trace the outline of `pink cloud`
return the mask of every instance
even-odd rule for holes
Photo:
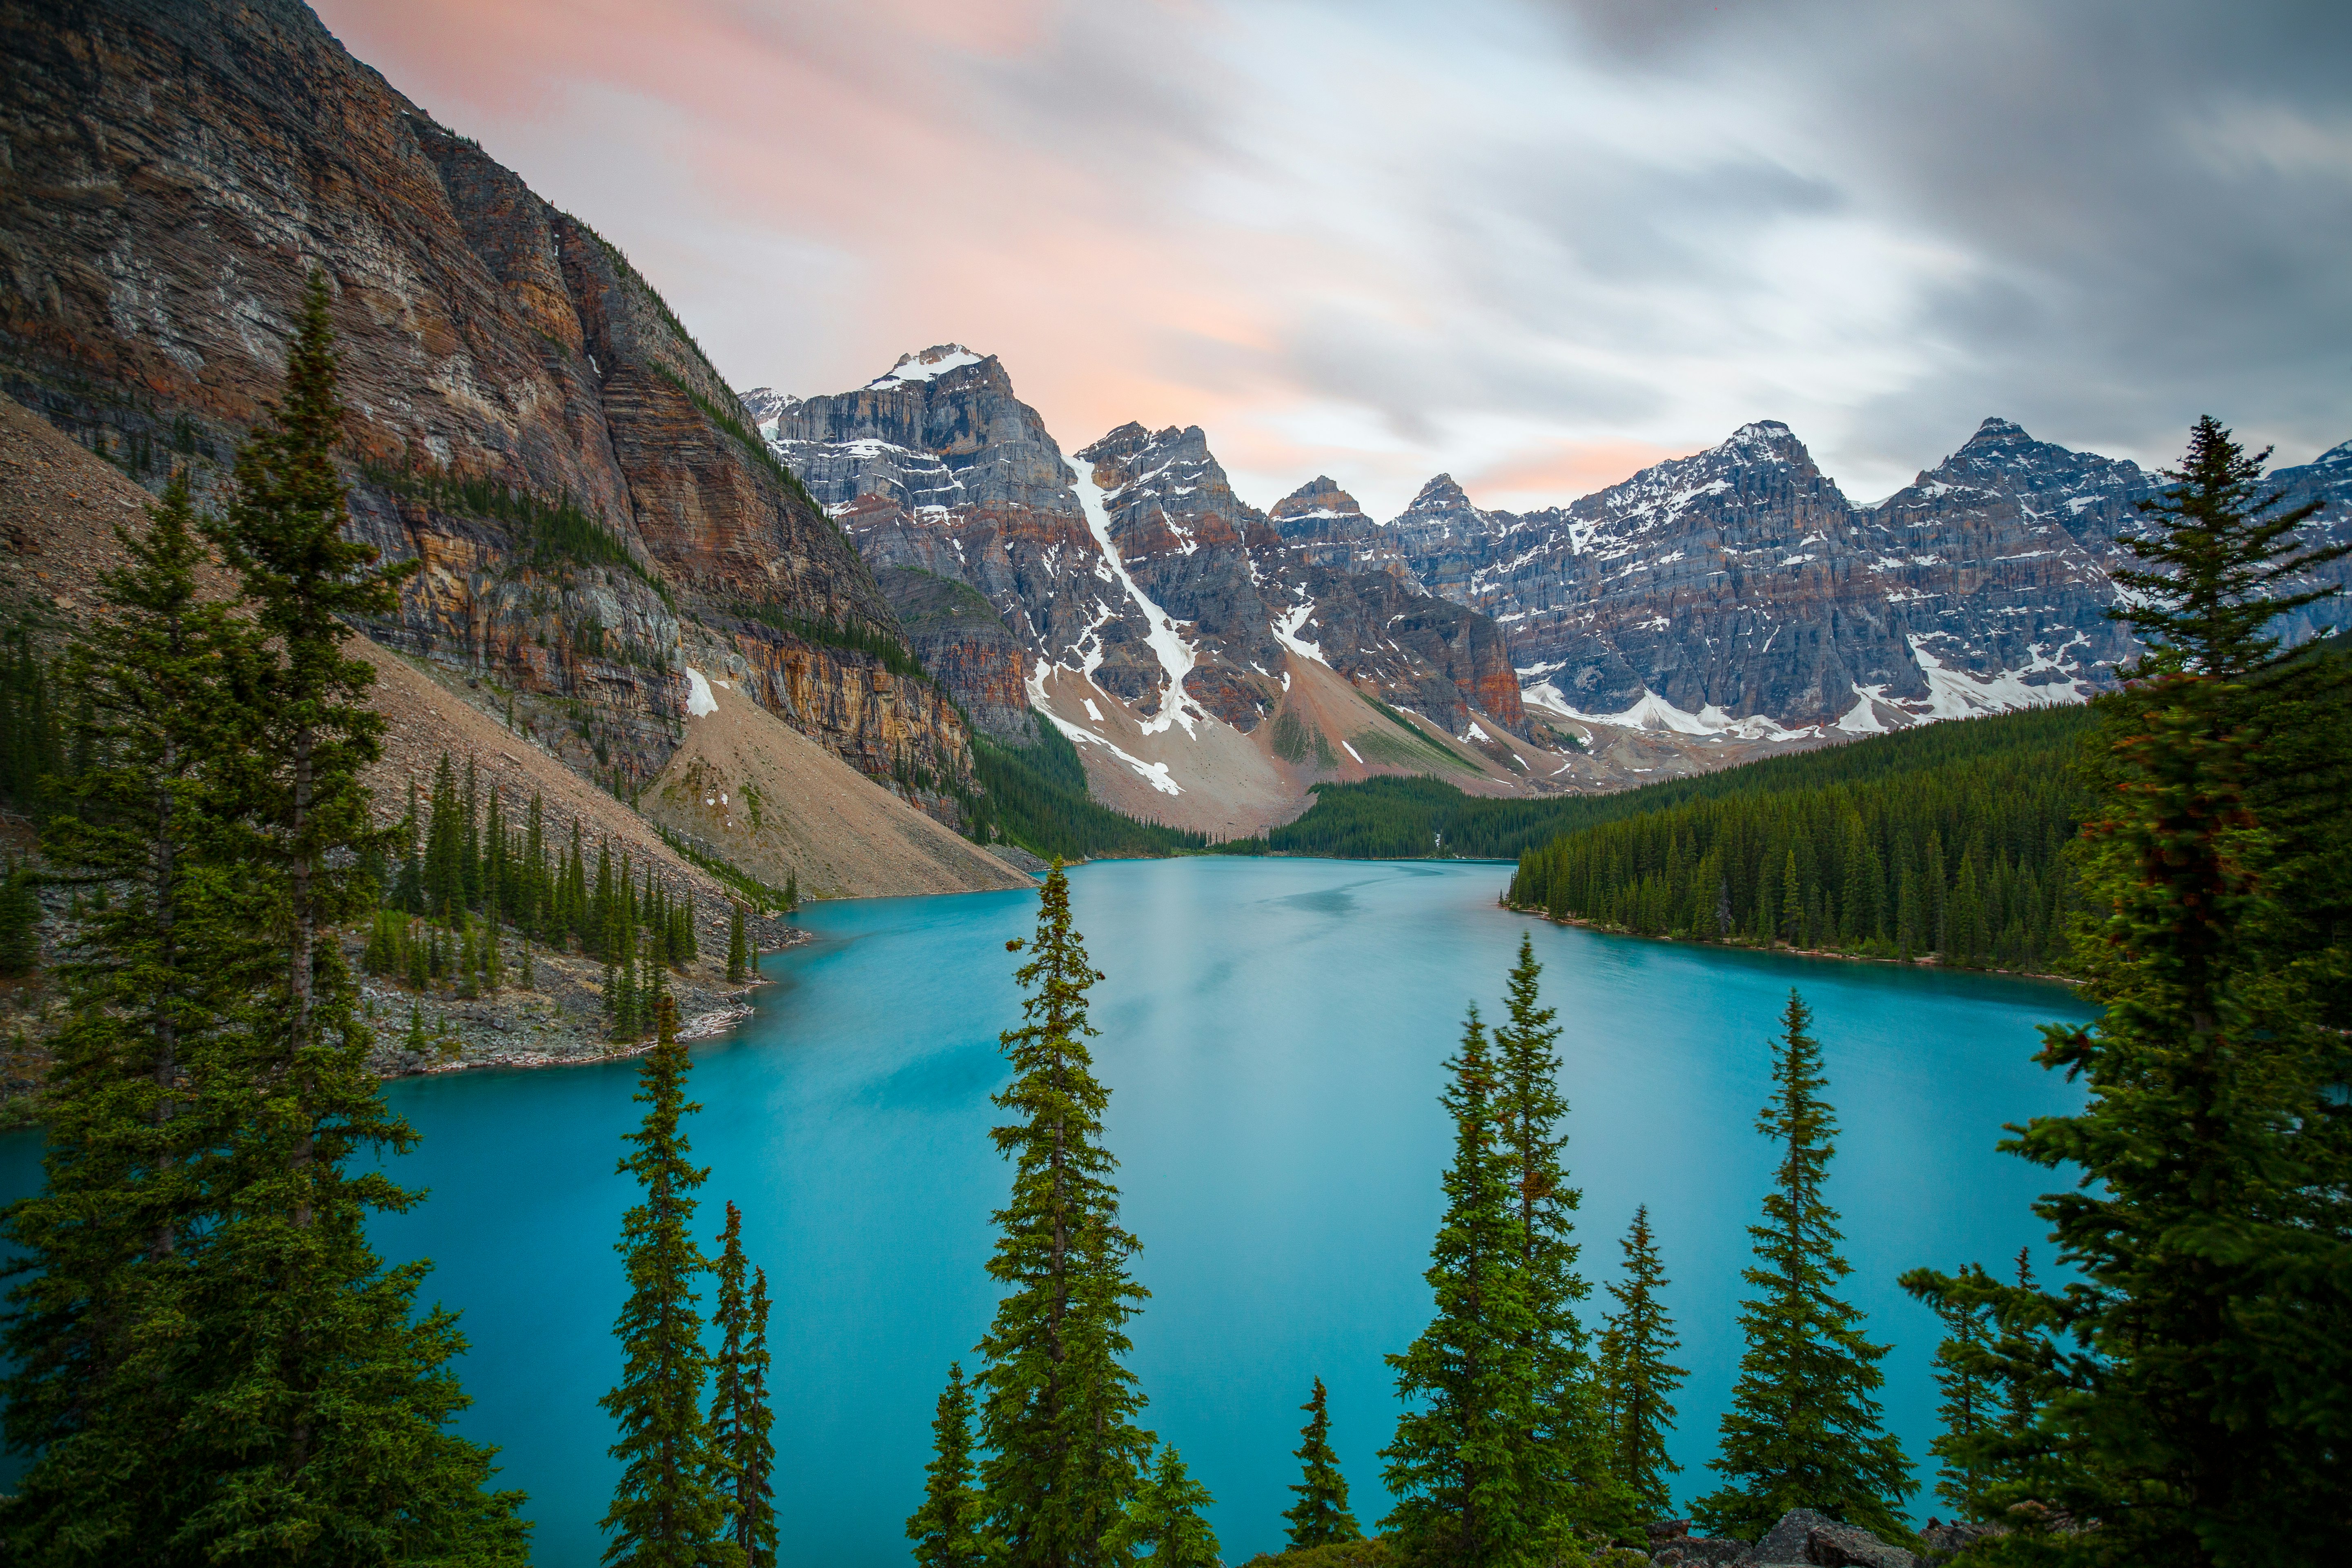
[[[1581,441],[1563,439],[1507,457],[1475,472],[1458,477],[1476,504],[1510,510],[1560,504],[1622,481],[1657,463],[1701,450],[1706,443],[1671,447],[1633,440]]]

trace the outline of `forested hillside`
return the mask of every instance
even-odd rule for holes
[[[974,836],[982,842],[1010,842],[1044,857],[1076,860],[1103,857],[1160,856],[1180,848],[1202,848],[1206,841],[1201,834],[1139,820],[1089,799],[1084,768],[1074,744],[1051,722],[1034,720],[1038,742],[1024,749],[1000,745],[980,731],[973,735],[974,770],[986,793],[969,804]]]
[[[2087,710],[2067,708],[1978,720],[1757,765],[1718,777],[1738,786],[1569,831],[1523,853],[1507,897],[1512,905],[1651,935],[1833,950],[1902,959],[1934,952],[1956,966],[2047,971],[2064,968],[2071,870],[2062,851],[2079,824],[2083,790],[2074,762],[2092,720]]]
[[[1800,792],[1870,782],[2004,751],[2066,749],[2089,722],[2083,710],[2049,709],[1929,726],[1824,750],[1782,755],[1704,775],[1665,781],[1621,794],[1530,800],[1471,796],[1442,782],[1422,778],[1388,778],[1318,788],[1315,807],[1261,840],[1229,846],[1234,852],[1274,852],[1375,858],[1444,857],[1508,858],[1564,835],[1696,802],[1759,793]]]

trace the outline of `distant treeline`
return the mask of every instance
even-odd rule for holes
[[[1738,770],[1773,774],[1772,785],[1692,802],[1573,831],[1523,853],[1507,897],[1512,905],[1651,935],[1835,950],[1902,959],[1935,952],[1952,965],[2043,971],[2064,968],[2072,872],[2062,849],[2076,831],[2086,795],[2074,762],[2094,720],[2087,710],[2064,708],[1955,723]]]
[[[1257,839],[1234,841],[1219,847],[1234,853],[1284,853],[1360,858],[1515,858],[1565,834],[1717,798],[1864,784],[2010,746],[2046,744],[2066,750],[2089,721],[2082,710],[2067,708],[1942,723],[1819,751],[1787,754],[1703,775],[1670,780],[1614,795],[1502,799],[1467,795],[1451,784],[1425,777],[1384,777],[1315,787],[1316,804],[1300,818]]]
[[[975,731],[972,745],[976,773],[986,792],[967,802],[972,836],[980,842],[1010,842],[1047,858],[1058,856],[1067,860],[1108,857],[1149,857],[1208,847],[1204,835],[1139,820],[1089,799],[1083,764],[1072,742],[1041,714],[1034,719],[1040,739],[1034,746],[1017,749],[1002,745]]]

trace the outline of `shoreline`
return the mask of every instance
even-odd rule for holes
[[[2046,972],[1967,968],[1946,964],[1935,954],[1924,954],[1907,960],[1818,948],[1798,948],[1778,944],[1765,949],[1748,944],[1664,934],[1646,935],[1580,917],[1551,915],[1546,910],[1504,903],[1499,906],[1509,912],[1603,934],[1726,951],[1885,965],[1907,969],[1919,968],[1953,974],[1981,974],[2033,980],[2078,988],[2082,983],[2078,978]]]
[[[579,954],[541,952],[534,953],[539,972],[532,990],[503,988],[468,999],[415,993],[375,978],[362,979],[360,996],[376,1041],[367,1068],[381,1081],[449,1075],[484,1068],[540,1069],[601,1064],[643,1055],[652,1041],[614,1042],[604,1037],[601,965]],[[682,1014],[678,1038],[690,1042],[716,1037],[753,1013],[752,992],[773,982],[757,973],[737,985],[718,977],[719,963],[707,956],[670,976],[668,987]],[[797,925],[773,928],[753,961],[814,942],[815,934]],[[425,1050],[410,1048],[411,1018],[421,1016],[431,1025],[432,1036]]]

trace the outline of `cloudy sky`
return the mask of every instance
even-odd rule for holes
[[[2162,462],[2208,410],[2298,463],[2352,432],[2352,5],[2169,0],[1969,0],[1964,4],[1645,0],[314,0],[352,52],[630,253],[736,384],[821,394],[868,381],[908,350],[951,340],[998,354],[1066,449],[1127,420],[1203,426],[1243,496],[1264,506],[1320,470],[1386,517],[1441,469],[1489,506],[1560,502],[1762,416],[1787,420],[1852,497],[1874,500],[1950,451],[1990,413],[2066,445]]]

